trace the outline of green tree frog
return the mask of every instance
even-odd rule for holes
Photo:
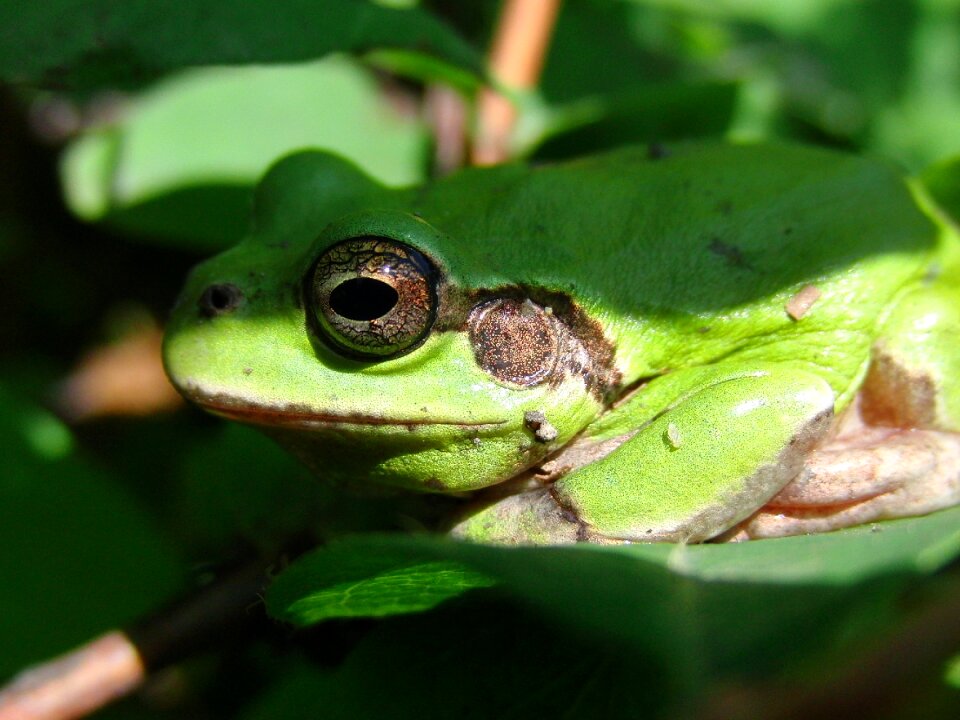
[[[400,189],[382,187],[343,159],[319,152],[299,152],[276,163],[257,188],[250,233],[238,246],[196,267],[173,314],[165,342],[165,367],[181,394],[216,415],[258,425],[306,462],[320,476],[348,486],[378,485],[463,498],[462,511],[446,528],[455,536],[483,542],[526,543],[677,541],[754,538],[820,531],[891,517],[920,514],[960,502],[960,359],[954,339],[960,332],[960,244],[957,237],[921,189],[881,162],[816,149],[691,143],[656,149],[633,147],[541,168],[515,164],[465,171],[423,186]]]

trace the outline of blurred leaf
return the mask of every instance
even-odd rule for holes
[[[920,174],[919,179],[942,209],[947,212],[956,223],[960,224],[960,157],[954,157],[927,168]]]
[[[603,16],[621,15],[620,27],[583,35],[574,55],[606,85],[623,75],[623,67],[631,65],[637,78],[651,73],[660,81],[716,79],[738,82],[742,89],[731,137],[754,140],[782,137],[828,145],[871,150],[893,158],[914,169],[960,151],[960,136],[955,130],[960,111],[960,4],[953,0],[786,0],[777,3],[760,0],[631,0],[569,0],[595,23]],[[618,49],[624,35],[634,43],[633,53],[646,52],[647,60],[628,60]],[[611,58],[608,71],[601,64],[609,43]]]
[[[945,682],[949,685],[958,690],[960,690],[960,653],[957,653],[948,663],[944,674]]]
[[[676,11],[681,11],[703,17],[717,18],[732,21],[745,21],[759,23],[770,26],[782,31],[793,32],[820,27],[826,14],[838,7],[855,4],[862,4],[862,0],[780,0],[773,2],[766,0],[631,0],[635,2]]]
[[[351,542],[337,542],[314,551],[282,573],[270,589],[267,597],[268,609],[275,617],[300,625],[306,625],[337,617],[377,617],[423,611],[473,588],[490,586],[494,582],[481,574],[450,561],[412,558],[403,546],[395,550],[391,545],[373,540],[368,545],[364,537],[357,537]]]
[[[316,520],[332,491],[275,444],[253,429],[235,424],[217,424],[189,445],[185,443],[176,473],[177,518],[195,551],[199,549],[227,554],[241,541],[273,552],[293,535],[306,529]]]
[[[426,161],[427,139],[425,129],[415,117],[403,117],[390,103],[371,72],[347,57],[331,57],[321,62],[297,66],[197,69],[174,76],[141,95],[122,124],[89,134],[71,145],[64,158],[62,169],[66,198],[72,210],[86,220],[106,221],[123,230],[169,244],[178,244],[202,250],[213,250],[236,242],[246,231],[253,187],[267,167],[281,155],[306,147],[323,148],[348,158],[385,184],[410,184],[422,179]]]
[[[539,159],[559,159],[609,149],[626,144],[724,135],[729,126],[737,96],[737,86],[728,83],[704,82],[652,85],[614,95],[587,98],[553,110],[543,138],[532,154]]]
[[[61,652],[95,634],[130,621],[164,601],[179,585],[182,569],[149,516],[113,479],[89,466],[70,451],[69,431],[48,414],[15,398],[9,391],[0,387],[0,448],[5,461],[0,483],[0,575],[4,588],[0,598],[0,679],[12,674],[22,666]]]
[[[466,94],[474,93],[483,85],[482,78],[461,68],[443,62],[424,54],[402,50],[377,50],[364,55],[364,61],[370,65],[400,77],[416,80],[426,83],[438,83],[451,86]]]
[[[918,13],[911,36],[905,41],[904,77],[896,95],[889,95],[876,105],[870,145],[898,159],[912,168],[919,169],[929,164],[960,153],[960,134],[956,131],[960,118],[960,96],[957,91],[960,86],[960,4],[953,0],[916,3]]]
[[[99,87],[122,87],[141,84],[165,72],[194,65],[290,62],[310,60],[334,51],[363,51],[380,48],[404,48],[429,54],[475,74],[482,74],[479,54],[444,24],[419,9],[396,9],[363,0],[279,0],[267,4],[259,0],[194,0],[190,2],[158,3],[147,0],[52,0],[42,3],[6,3],[0,6],[0,80],[60,89],[88,90]]]
[[[628,3],[605,0],[567,0],[561,8],[538,90],[550,104],[562,104],[588,96],[611,94],[630,89],[646,83],[662,83],[676,76],[677,61],[645,43],[639,42],[636,34],[641,23],[651,22],[651,13]]]

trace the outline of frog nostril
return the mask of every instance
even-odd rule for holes
[[[369,321],[383,316],[396,306],[399,298],[397,290],[387,283],[377,279],[366,277],[357,277],[342,282],[331,292],[329,302],[331,309],[339,315],[348,319],[358,321]]]
[[[201,313],[208,317],[212,317],[230,312],[237,308],[244,299],[243,292],[235,285],[228,283],[209,285],[201,295],[198,302]]]

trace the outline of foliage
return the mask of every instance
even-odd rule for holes
[[[960,510],[827,535],[729,546],[508,549],[464,545],[433,537],[383,532],[403,523],[389,498],[349,502],[327,490],[265,439],[183,408],[145,418],[61,419],[45,408],[64,407],[62,381],[86,348],[121,339],[147,315],[162,319],[190,265],[243,233],[253,184],[276,158],[306,145],[335,150],[389,184],[417,183],[431,174],[431,128],[424,110],[425,85],[451,82],[467,100],[485,79],[481,61],[499,3],[197,0],[168,4],[113,0],[0,5],[0,133],[0,261],[4,276],[0,400],[4,469],[0,477],[0,648],[0,676],[154,609],[222,564],[247,554],[272,554],[297,532],[336,539],[282,570],[264,598],[267,612],[283,622],[313,628],[290,634],[286,626],[183,666],[182,716],[240,718],[579,715],[625,717],[707,717],[704,707],[740,687],[820,687],[957,588]],[[948,213],[960,217],[960,62],[960,3],[955,0],[566,0],[539,88],[520,95],[516,153],[544,162],[620,144],[706,136],[807,142],[881,155],[914,171]],[[931,717],[955,717],[960,700],[956,657],[949,666],[930,667],[912,694],[896,698]],[[105,715],[153,718],[165,712],[148,698],[123,704]],[[913,716],[891,705],[885,717]]]

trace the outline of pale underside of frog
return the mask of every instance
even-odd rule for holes
[[[385,189],[340,159],[315,151],[293,155],[277,163],[258,188],[250,234],[241,244],[196,268],[171,319],[164,351],[168,372],[184,396],[216,414],[260,426],[326,479],[349,486],[385,486],[462,497],[462,508],[446,528],[456,536],[484,542],[539,543],[743,539],[823,531],[895,517],[923,514],[960,502],[960,397],[955,380],[960,363],[953,338],[960,329],[960,253],[956,234],[921,190],[884,164],[811,148],[688,144],[655,153],[629,148],[554,166],[475,169],[418,188]]]

